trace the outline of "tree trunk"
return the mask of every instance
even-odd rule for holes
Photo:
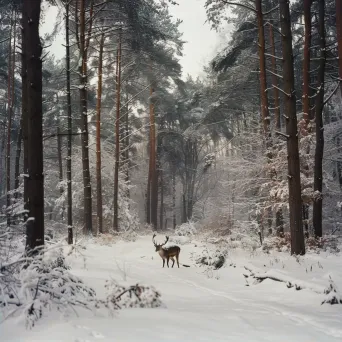
[[[272,57],[271,58],[272,69],[273,75],[272,73],[272,78],[274,97],[274,102],[275,110],[274,108],[275,116],[275,128],[278,130],[282,129],[281,128],[280,111],[279,92],[278,85],[277,71],[276,54],[274,37],[273,26],[269,25],[270,40]]]
[[[309,236],[309,223],[308,225],[309,217],[309,205],[305,204],[304,203],[302,207],[303,213],[303,219],[304,231],[304,235],[307,239]]]
[[[72,208],[72,173],[71,169],[72,145],[72,118],[71,95],[71,91],[70,68],[70,48],[69,31],[70,3],[68,0],[66,3],[65,25],[66,33],[66,76],[67,98],[67,127],[68,131],[67,142],[67,169],[66,173],[67,179],[67,214],[68,236],[68,244],[73,244],[73,231]]]
[[[282,209],[278,209],[276,212],[276,227],[277,235],[279,236],[283,236],[284,234],[284,222],[283,213]]]
[[[160,178],[160,229],[163,230],[164,218],[163,219],[164,209],[164,194],[163,187],[164,189],[163,182],[163,170],[161,169],[159,170]]]
[[[18,190],[20,182],[20,159],[21,155],[22,135],[22,125],[23,125],[22,121],[23,121],[21,117],[20,123],[20,127],[19,132],[17,138],[16,149],[15,168],[15,180],[14,189],[16,189],[15,197],[18,198],[19,196]]]
[[[151,177],[152,167],[151,152],[151,130],[150,128],[149,137],[149,162],[148,177],[147,181],[146,198],[146,220],[147,224],[151,224]]]
[[[153,229],[157,229],[158,223],[158,215],[157,211],[158,207],[158,178],[156,166],[156,140],[155,117],[155,110],[154,99],[150,98],[150,146],[151,180],[151,193],[150,208],[151,222]],[[154,93],[154,89],[152,86],[150,89],[150,96],[152,97]]]
[[[186,196],[184,192],[183,192],[182,197],[182,223],[186,223],[187,221],[187,215]],[[183,191],[186,190],[183,187]]]
[[[338,53],[338,64],[339,76],[340,88],[341,98],[342,96],[342,0],[336,0],[336,29],[337,33]]]
[[[4,194],[3,193],[3,174],[4,176],[3,167],[3,160],[5,139],[6,133],[5,122],[3,121],[1,121],[1,125],[0,130],[1,128],[0,139],[1,139],[0,144],[1,142],[0,149],[0,195]]]
[[[176,219],[176,180],[175,173],[173,170],[172,177],[172,207],[173,223],[173,227],[175,230],[177,222]]]
[[[58,156],[59,176],[59,181],[60,183],[63,182],[63,169],[62,150],[62,138],[60,130],[60,121],[58,118],[57,129],[57,152]],[[61,220],[64,220],[64,214],[65,208],[63,204]],[[60,195],[62,196],[64,191],[62,186],[60,186]]]
[[[115,231],[119,231],[118,212],[118,205],[119,205],[118,201],[119,181],[118,183],[119,175],[120,151],[120,122],[121,90],[121,67],[122,63],[121,59],[122,55],[121,46],[121,31],[118,40],[117,57],[117,61],[116,80],[117,81],[116,88],[116,110],[115,133],[115,161],[114,184],[114,213],[113,228]]]
[[[12,122],[12,112],[13,108],[12,101],[13,103],[12,94],[12,79],[14,79],[14,63],[12,64],[12,45],[13,23],[13,12],[11,15],[11,21],[9,42],[8,65],[8,81],[7,98],[8,102],[7,107],[8,112],[7,125],[7,137],[6,160],[6,187],[7,197],[6,195],[7,201],[7,226],[11,226],[11,213],[9,209],[11,205],[11,197],[10,193],[11,187],[11,144]],[[14,49],[15,51],[15,44]],[[14,34],[15,37],[15,31]]]
[[[288,0],[280,0],[280,18],[282,38],[283,62],[284,106],[285,104],[286,122],[287,145],[288,159],[288,171],[289,201],[290,224],[291,238],[291,254],[305,254],[305,248],[303,231],[302,212],[301,187],[300,178],[300,168],[298,144],[296,106],[296,101],[294,83],[294,70],[293,61],[292,38],[290,12]]]
[[[129,114],[130,110],[128,100],[128,94],[127,96],[127,112],[125,118],[125,155],[126,171],[126,175],[125,180],[127,187],[127,192],[126,194],[127,198],[130,198],[130,191],[128,187],[130,179],[130,175],[129,168],[130,164],[129,155],[129,145],[130,141],[129,136]]]
[[[103,58],[103,51],[105,36],[103,32],[101,35],[99,56],[98,77],[97,101],[96,116],[96,167],[97,189],[97,227],[99,232],[103,234],[103,220],[102,197],[102,186],[101,163],[101,110],[102,88],[102,80]]]
[[[325,16],[325,0],[318,0],[318,7],[319,13],[318,24],[320,59],[318,73],[317,88],[318,93],[316,98],[315,109],[316,135],[315,163],[314,168],[314,191],[316,196],[313,205],[313,221],[314,233],[316,237],[322,237],[322,204],[323,200],[322,196],[323,176],[322,164],[324,148],[323,114],[324,100],[324,79],[326,56],[325,47],[326,49],[325,36],[325,28],[324,24]]]
[[[255,2],[257,14],[258,34],[258,45],[259,57],[260,79],[261,109],[263,124],[263,129],[266,140],[266,146],[269,147],[270,133],[270,121],[268,100],[267,91],[266,67],[265,56],[265,45],[264,26],[262,8],[262,0],[256,0]]]
[[[304,45],[303,68],[303,116],[305,123],[305,131],[307,131],[307,127],[309,123],[310,119],[310,100],[309,96],[310,92],[310,58],[311,36],[311,10],[312,0],[304,0],[304,21],[305,27],[304,34],[305,38]]]
[[[79,29],[80,35],[79,39],[80,47],[80,54],[81,62],[79,68],[80,85],[79,89],[80,99],[81,121],[82,158],[83,179],[84,195],[84,234],[92,234],[92,197],[90,173],[89,152],[89,140],[88,125],[87,102],[87,56],[86,33],[86,20],[85,15],[86,11],[85,4],[85,0],[80,0],[79,17]]]
[[[24,221],[26,222],[28,215],[28,175],[28,113],[28,87],[27,64],[26,37],[26,33],[24,29],[24,20],[27,20],[27,13],[24,13],[24,8],[22,11],[21,48],[22,52],[21,57],[21,66],[22,88],[22,124],[23,146],[23,152],[24,156],[23,161],[23,167],[24,179],[23,177],[24,185],[24,196],[23,194],[24,202]]]
[[[303,129],[302,134],[307,135],[308,131],[308,127],[310,120],[310,82],[310,60],[311,38],[311,12],[312,0],[304,0],[304,22],[305,26],[304,33],[305,38],[304,45],[303,68],[303,113],[304,125]],[[309,235],[309,227],[308,223],[309,217],[309,204],[303,204],[303,216],[305,235],[307,238]],[[304,168],[308,173],[308,165],[305,165]],[[308,151],[308,155],[310,152],[310,147]]]
[[[44,244],[44,186],[43,163],[43,144],[42,137],[43,133],[42,96],[42,61],[41,56],[42,52],[42,48],[39,35],[39,25],[41,6],[41,0],[23,0],[23,28],[26,41],[24,53],[27,65],[27,94],[28,104],[27,108],[28,166],[28,179],[27,183],[29,218],[26,223],[27,229],[27,237],[26,244],[27,248],[31,250],[36,247]]]

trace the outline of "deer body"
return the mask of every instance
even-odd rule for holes
[[[173,267],[175,262],[174,258],[176,258],[177,264],[179,269],[179,261],[180,247],[176,246],[172,246],[168,248],[162,247],[168,242],[169,238],[169,237],[166,236],[166,241],[162,244],[156,244],[154,240],[155,235],[154,233],[152,240],[156,248],[156,250],[162,259],[163,261],[163,268],[165,265],[165,261],[167,261],[167,267],[169,267],[169,263],[170,257],[173,262],[172,267]]]

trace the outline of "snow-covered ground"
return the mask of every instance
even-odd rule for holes
[[[267,255],[258,251],[251,253],[237,249],[229,250],[229,259],[224,267],[216,271],[210,271],[206,268],[196,266],[191,255],[201,251],[203,244],[193,242],[181,246],[180,262],[192,266],[188,268],[162,268],[162,261],[154,250],[150,236],[141,236],[134,242],[119,241],[111,246],[87,243],[82,255],[72,255],[67,258],[72,267],[72,272],[82,278],[87,285],[91,286],[96,290],[98,297],[105,297],[105,280],[114,279],[124,284],[132,284],[139,283],[153,286],[161,292],[165,307],[150,309],[121,309],[114,318],[99,312],[97,315],[76,308],[77,314],[66,317],[53,311],[38,321],[34,329],[26,330],[22,322],[14,317],[8,318],[0,327],[1,341],[50,341],[84,342],[89,341],[129,341],[150,342],[175,341],[179,342],[198,341],[232,341],[236,342],[269,341],[315,342],[342,341],[342,305],[321,304],[326,295],[315,293],[329,286],[329,275],[342,291],[342,260],[340,255],[312,254],[297,259],[284,253],[279,253]],[[244,266],[263,272],[269,271],[283,278],[300,280],[308,289],[298,291],[294,288],[287,288],[285,283],[266,280],[257,284],[248,276]]]

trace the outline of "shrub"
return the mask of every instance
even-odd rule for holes
[[[161,295],[153,286],[146,286],[137,284],[132,286],[123,286],[112,280],[106,282],[105,286],[107,290],[108,294],[106,299],[103,303],[106,307],[112,310],[115,310],[123,308],[154,308],[162,306]]]
[[[192,221],[191,220],[186,223],[184,223],[176,228],[175,233],[176,235],[181,236],[192,236],[196,234],[197,233],[197,229],[196,224]]]

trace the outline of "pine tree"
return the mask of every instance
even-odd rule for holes
[[[25,42],[23,53],[27,69],[27,82],[22,82],[27,85],[27,114],[26,118],[27,122],[27,141],[28,163],[27,188],[27,194],[29,217],[26,223],[27,229],[27,235],[26,246],[30,250],[44,244],[44,185],[43,162],[43,143],[42,139],[43,135],[42,94],[42,47],[39,35],[39,26],[41,7],[41,0],[23,0],[23,38]]]
[[[292,44],[291,19],[290,15],[289,4],[287,0],[280,0],[279,4],[282,39],[283,59],[283,83],[284,101],[286,117],[287,150],[288,154],[288,173],[289,199],[290,222],[291,238],[291,254],[305,254],[305,248],[303,231],[302,212],[301,187],[300,178],[300,169],[298,143],[296,104],[294,72]]]

